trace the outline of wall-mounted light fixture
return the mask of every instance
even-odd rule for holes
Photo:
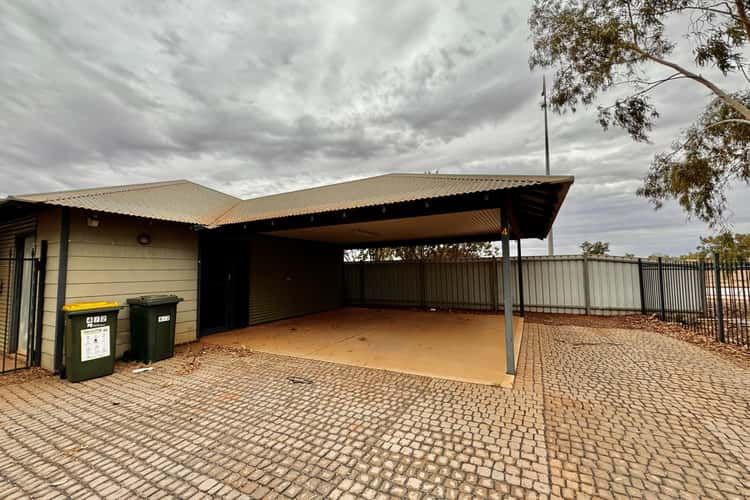
[[[92,228],[96,228],[100,226],[100,222],[98,214],[89,214],[87,217],[87,226]]]
[[[142,233],[137,236],[137,240],[140,245],[149,245],[151,242],[151,236],[146,233]]]

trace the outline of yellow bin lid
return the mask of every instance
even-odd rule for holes
[[[120,304],[117,302],[113,302],[101,301],[99,302],[92,302],[84,303],[68,304],[63,306],[63,311],[71,312],[94,309],[104,309],[119,308]]]

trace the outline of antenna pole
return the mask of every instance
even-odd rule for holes
[[[546,175],[550,176],[550,156],[549,143],[548,122],[547,101],[546,82],[546,78],[543,74],[543,87],[542,94],[543,98],[544,120],[545,155],[545,163]],[[553,232],[551,228],[547,238],[548,250],[548,255],[553,256],[554,252]]]

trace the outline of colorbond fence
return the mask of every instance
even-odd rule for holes
[[[684,261],[663,259],[651,260],[617,257],[590,257],[575,255],[547,257],[522,257],[523,288],[519,286],[517,258],[511,259],[511,276],[513,309],[519,311],[522,297],[525,311],[610,315],[640,313],[656,313],[662,320],[680,323],[696,332],[713,337],[720,341],[750,346],[750,264],[719,262],[717,258],[709,262]],[[412,306],[430,308],[502,311],[503,284],[501,259],[474,259],[445,262],[441,261],[348,262],[344,269],[346,302],[352,305],[379,306]]]
[[[345,267],[346,299],[351,305],[390,305],[498,311],[503,309],[502,300],[503,292],[502,267],[500,259],[474,259],[445,262],[441,261],[399,261],[347,263]],[[522,257],[523,291],[525,311],[594,314],[627,314],[641,311],[638,264],[638,259],[610,257],[557,256],[553,257]],[[511,260],[511,279],[514,310],[519,310],[521,294],[519,287],[517,258]]]

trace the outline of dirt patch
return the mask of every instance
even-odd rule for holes
[[[713,338],[695,333],[678,324],[665,322],[653,316],[638,315],[606,316],[544,313],[528,313],[525,320],[530,323],[539,323],[554,326],[581,326],[595,328],[611,328],[644,330],[654,332],[694,344],[713,352],[725,359],[737,365],[750,370],[750,348],[732,344],[720,343]]]
[[[21,369],[11,372],[0,374],[0,387],[16,384],[26,383],[27,382],[55,376],[50,372],[38,367],[32,367],[27,369]]]

